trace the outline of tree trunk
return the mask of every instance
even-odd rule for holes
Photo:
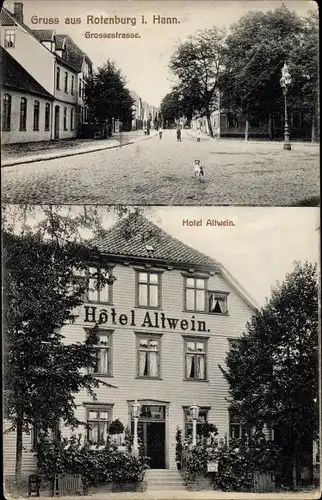
[[[273,138],[273,125],[272,114],[270,113],[268,117],[268,132],[269,140],[272,140]]]
[[[316,125],[315,118],[315,114],[313,111],[311,126],[311,142],[316,142]]]
[[[247,117],[246,118],[245,125],[245,129],[244,140],[247,141],[249,140],[249,121]]]
[[[210,136],[213,138],[214,138],[214,134],[212,125],[211,120],[210,113],[208,110],[206,113],[207,122]]]
[[[16,453],[15,474],[15,478],[16,482],[20,482],[22,471],[22,459],[23,441],[22,436],[23,438],[23,415],[20,415],[18,418],[16,433]]]

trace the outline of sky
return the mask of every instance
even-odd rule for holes
[[[95,67],[102,65],[109,58],[113,60],[126,78],[128,88],[137,92],[141,98],[151,105],[158,106],[162,99],[171,88],[173,80],[168,68],[169,61],[178,43],[197,31],[215,26],[227,29],[233,23],[250,10],[266,11],[281,6],[282,2],[277,0],[246,0],[240,1],[228,0],[91,0],[24,0],[24,22],[33,29],[55,28],[57,33],[70,35],[77,44],[91,59]],[[135,18],[136,25],[87,24],[87,16],[100,17],[120,17]],[[140,38],[128,39],[108,39],[86,38],[84,33],[89,32],[110,32],[121,31],[140,34]],[[305,16],[308,10],[317,8],[316,2],[307,0],[285,0],[283,3],[291,10]],[[153,16],[176,17],[179,24],[153,24]],[[75,25],[65,24],[65,17],[72,18],[79,17],[82,24]],[[50,18],[59,18],[59,24],[44,24]],[[5,6],[13,12],[13,1],[5,1]],[[146,24],[140,23],[144,14]]]
[[[220,262],[241,285],[254,300],[257,305],[261,306],[265,305],[265,299],[270,297],[272,286],[275,286],[277,281],[283,281],[287,273],[293,270],[295,261],[320,262],[319,208],[309,207],[285,207],[281,208],[261,207],[212,207],[148,207],[144,213],[146,217],[174,237]],[[103,208],[105,214],[103,224],[105,228],[109,228],[118,220],[116,214],[111,210]],[[233,226],[206,226],[207,219],[222,221],[227,220],[233,222]],[[42,218],[40,210],[27,221],[31,226]],[[188,220],[202,221],[203,226],[189,226],[183,225],[183,221]],[[80,207],[74,206],[71,213],[79,213]],[[84,233],[83,237],[91,237],[90,233]]]

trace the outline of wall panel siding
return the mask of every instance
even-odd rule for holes
[[[4,468],[4,476],[13,476],[15,473],[16,443],[16,432],[5,433],[10,428],[10,424],[8,421],[4,421],[3,426],[3,446]],[[23,435],[23,443],[22,466],[23,475],[35,473],[37,469],[37,461],[36,454],[31,451],[31,434],[27,435],[25,432]]]

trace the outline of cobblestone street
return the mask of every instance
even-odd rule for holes
[[[263,142],[226,139],[211,139],[204,136],[198,144],[190,130],[183,130],[183,142],[177,142],[175,130],[165,130],[161,141],[157,136],[126,146],[73,156],[6,167],[2,168],[2,202],[19,203],[53,203],[121,204],[210,205],[317,205],[319,201],[319,175],[318,144],[294,143],[291,151],[285,151],[281,142]],[[193,179],[193,164],[195,159],[200,159],[205,171],[205,182],[201,183]]]

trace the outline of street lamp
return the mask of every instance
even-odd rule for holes
[[[134,419],[134,431],[133,450],[133,454],[134,456],[138,456],[139,452],[138,443],[138,419],[140,415],[140,410],[141,406],[136,399],[132,405],[132,415]]]
[[[199,407],[194,401],[194,403],[189,409],[190,415],[192,419],[193,423],[192,443],[193,446],[196,446],[196,442],[197,426],[197,422],[199,414]]]
[[[285,115],[284,138],[284,149],[287,150],[291,150],[291,147],[289,133],[288,119],[287,112],[287,98],[288,86],[290,85],[291,81],[291,76],[289,72],[288,67],[286,63],[284,63],[284,65],[282,69],[282,76],[280,80],[280,84],[283,92],[284,97]]]

